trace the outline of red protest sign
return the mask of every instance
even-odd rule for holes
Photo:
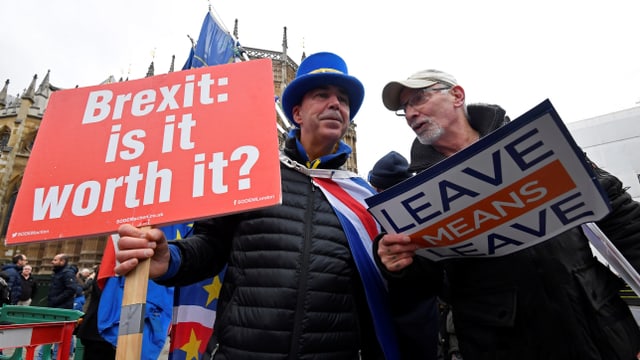
[[[114,232],[121,223],[130,223],[136,226],[168,224],[275,205],[281,202],[279,159],[271,60],[255,60],[240,63],[201,68],[108,85],[60,91],[53,94],[40,127],[11,218],[6,238],[6,244],[12,244],[77,237]]]

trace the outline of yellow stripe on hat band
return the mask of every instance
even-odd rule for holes
[[[328,68],[320,68],[309,72],[308,74],[321,73],[328,73],[326,72],[333,73],[338,73],[342,74],[344,73],[336,69]]]

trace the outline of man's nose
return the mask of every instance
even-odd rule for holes
[[[340,102],[339,98],[337,94],[332,94],[334,95],[330,95],[328,99],[329,105],[330,107],[335,108],[339,108],[340,104]]]
[[[409,105],[408,105],[405,108],[405,118],[408,120],[414,117],[420,113],[414,108],[416,107]]]

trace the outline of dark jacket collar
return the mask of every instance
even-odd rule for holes
[[[510,121],[504,109],[497,105],[485,104],[468,104],[467,109],[469,116],[469,122],[472,127],[479,132],[480,137],[483,137]],[[420,172],[446,158],[430,145],[423,145],[415,138],[412,145],[411,152],[411,160],[409,170],[412,172]]]

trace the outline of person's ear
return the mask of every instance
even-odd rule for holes
[[[297,105],[292,108],[292,114],[293,118],[292,121],[299,125],[302,124],[302,116],[300,113],[300,105]]]
[[[456,106],[463,106],[465,102],[465,92],[463,88],[459,85],[456,85],[450,89],[450,94],[455,98],[454,102]]]

